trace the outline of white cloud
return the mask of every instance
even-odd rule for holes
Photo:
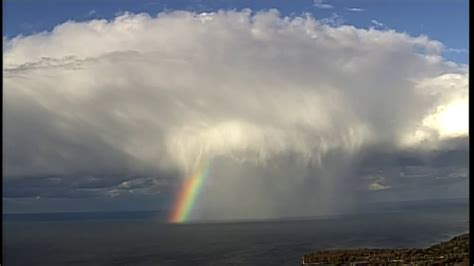
[[[334,6],[330,4],[326,3],[328,2],[324,0],[314,0],[314,1],[313,5],[318,8],[325,9],[330,9],[334,8]]]
[[[468,133],[468,73],[450,73],[448,74],[440,75],[436,77],[418,81],[417,85],[417,89],[428,97],[439,97],[443,101],[437,103],[435,108],[431,111],[429,115],[425,116],[421,124],[414,130],[405,135],[401,142],[405,145],[411,145],[434,139],[441,139],[452,138],[460,136],[466,136]]]

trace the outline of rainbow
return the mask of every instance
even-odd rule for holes
[[[209,160],[202,160],[198,165],[191,175],[186,178],[181,186],[176,198],[174,204],[172,211],[169,217],[168,222],[173,223],[181,223],[186,221],[194,205],[196,198],[200,191],[209,171],[210,164]]]

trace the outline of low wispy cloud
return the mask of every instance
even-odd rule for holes
[[[448,52],[460,54],[464,53],[466,54],[470,52],[466,49],[449,48],[448,48],[445,50]]]
[[[326,9],[330,9],[334,8],[334,6],[330,4],[328,4],[326,0],[314,0],[313,6],[317,7],[315,8]]]
[[[368,187],[368,190],[375,191],[385,190],[390,188],[390,186],[388,186],[381,184],[377,182],[373,182],[375,183],[371,183]]]
[[[371,23],[376,27],[374,28],[383,29],[388,29],[388,27],[383,23],[379,21],[375,20],[371,20]]]
[[[93,16],[97,15],[97,11],[95,10],[91,10],[84,16],[87,18],[93,17]]]
[[[346,8],[347,11],[356,12],[361,12],[366,10],[362,8],[353,7],[351,8]]]
[[[344,21],[345,22],[344,18],[336,13],[332,13],[331,17],[320,19],[319,22],[330,25],[334,27],[337,27],[343,25]]]

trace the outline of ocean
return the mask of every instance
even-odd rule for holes
[[[306,253],[318,249],[352,248],[363,247],[374,248],[427,247],[440,241],[448,240],[452,237],[469,231],[468,199],[448,200],[395,203],[381,203],[363,211],[354,213],[322,217],[309,217],[278,220],[226,222],[206,222],[182,224],[164,224],[164,213],[148,211],[140,212],[89,213],[3,214],[3,265],[175,265],[300,265],[302,256]]]

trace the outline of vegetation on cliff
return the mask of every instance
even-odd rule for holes
[[[468,265],[469,257],[469,234],[463,234],[448,241],[437,244],[425,249],[410,248],[398,249],[369,249],[365,248],[361,249],[343,250],[323,250],[304,255],[302,262],[303,265],[434,265]]]

